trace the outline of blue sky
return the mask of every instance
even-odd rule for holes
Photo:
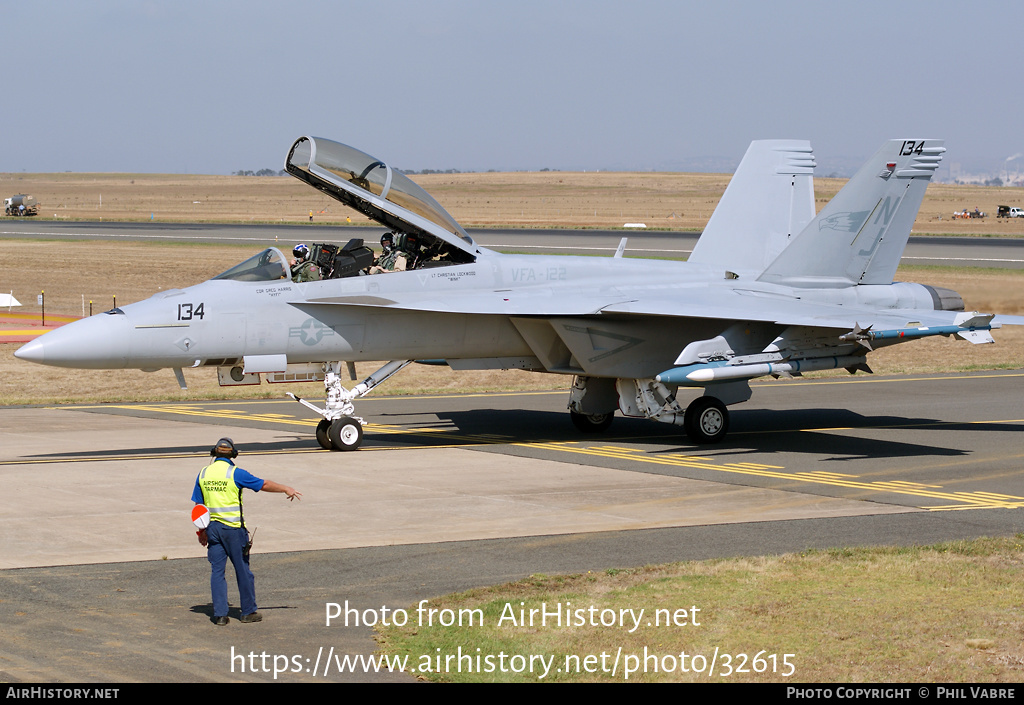
[[[810,138],[822,166],[841,160],[862,161],[888,138],[945,138],[949,160],[967,168],[1000,170],[1008,157],[1024,151],[1024,85],[1020,73],[1024,4],[1005,2],[719,2],[518,0],[514,2],[385,0],[372,2],[157,2],[42,0],[4,3],[0,30],[0,63],[6,76],[0,123],[0,171],[101,171],[219,173],[281,167],[291,141],[305,133],[346,142],[406,169],[581,169],[676,170],[706,157],[736,164],[752,138]]]

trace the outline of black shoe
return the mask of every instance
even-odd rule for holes
[[[242,615],[239,621],[243,623],[253,623],[262,621],[262,615],[258,612],[254,612],[247,615]]]
[[[220,617],[214,617],[212,621],[215,625],[219,626],[223,626],[229,624],[230,619],[226,616],[222,616]]]

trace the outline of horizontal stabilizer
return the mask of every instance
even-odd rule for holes
[[[1003,315],[997,314],[992,322],[992,328],[998,328],[1004,325],[1024,325],[1024,316]]]

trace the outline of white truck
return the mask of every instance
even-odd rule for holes
[[[38,202],[34,196],[21,194],[4,199],[4,211],[6,215],[13,216],[33,216],[37,214],[38,210]]]

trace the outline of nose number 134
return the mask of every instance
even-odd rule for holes
[[[204,304],[200,302],[197,306],[191,303],[182,303],[177,305],[177,320],[186,321],[194,318],[203,319],[204,315]]]

